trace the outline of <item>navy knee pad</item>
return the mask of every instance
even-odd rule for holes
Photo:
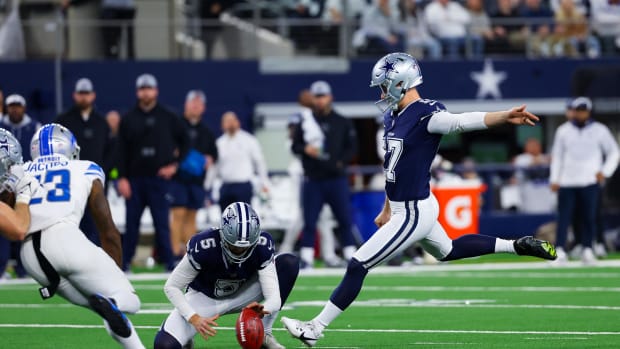
[[[182,345],[172,336],[161,328],[157,333],[154,342],[154,349],[183,349]]]

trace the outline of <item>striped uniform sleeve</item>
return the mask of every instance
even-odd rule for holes
[[[83,174],[92,181],[96,180],[100,180],[102,185],[105,185],[105,174],[102,168],[97,164],[93,162],[88,162],[88,166]]]

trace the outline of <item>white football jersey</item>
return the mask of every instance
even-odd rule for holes
[[[59,222],[71,223],[78,226],[82,218],[94,180],[100,180],[103,185],[105,181],[105,175],[100,166],[93,162],[84,160],[70,160],[66,157],[61,155],[49,155],[40,157],[24,164],[25,171],[38,179],[45,190],[37,192],[32,198],[30,202],[31,223],[29,233],[44,229]]]

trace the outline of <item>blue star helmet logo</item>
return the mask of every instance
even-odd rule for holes
[[[384,64],[380,69],[384,70],[385,75],[386,79],[388,74],[390,71],[395,71],[395,70],[394,66],[396,62],[391,62],[387,59],[386,59]]]
[[[9,153],[10,146],[8,142],[8,138],[6,137],[3,138],[5,139],[0,140],[0,150],[4,150],[6,154],[10,154]]]
[[[229,208],[227,212],[226,216],[223,217],[223,225],[231,225],[232,223],[231,221],[235,219],[236,218],[234,210],[235,209]]]

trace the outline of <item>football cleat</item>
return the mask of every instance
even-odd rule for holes
[[[279,343],[271,333],[266,333],[264,337],[264,340],[261,349],[286,349],[284,346]]]
[[[323,337],[322,333],[312,321],[304,322],[286,317],[282,317],[281,321],[284,325],[287,330],[293,337],[298,339],[304,343],[307,347],[313,347],[319,339]]]
[[[531,236],[526,236],[515,240],[514,245],[515,250],[518,255],[532,256],[550,260],[554,260],[557,258],[557,254],[555,248],[552,244],[547,241],[541,240],[536,239]]]
[[[111,330],[117,335],[123,338],[128,338],[131,334],[131,329],[129,322],[124,313],[119,310],[113,301],[99,294],[96,294],[89,297],[88,300],[89,304],[93,310],[97,313],[105,320],[106,320]]]

